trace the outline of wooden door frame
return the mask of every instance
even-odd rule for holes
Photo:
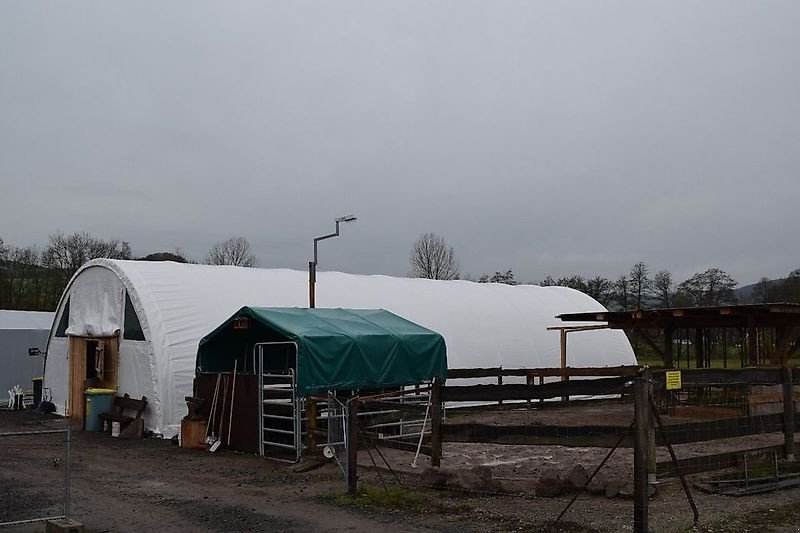
[[[85,415],[84,410],[84,399],[83,395],[86,372],[86,346],[89,341],[103,342],[105,358],[110,364],[105,365],[107,374],[112,374],[110,382],[102,383],[105,388],[117,389],[119,381],[119,334],[112,336],[96,337],[68,336],[68,350],[69,368],[67,401],[65,407],[65,413],[68,418],[83,420]]]

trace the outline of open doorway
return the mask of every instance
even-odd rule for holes
[[[69,344],[70,374],[67,414],[71,419],[84,420],[84,391],[88,388],[96,388],[117,389],[118,383],[118,336],[98,338],[70,337]]]

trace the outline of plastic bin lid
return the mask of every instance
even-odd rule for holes
[[[84,391],[87,394],[112,394],[116,393],[116,389],[96,388],[89,388]]]

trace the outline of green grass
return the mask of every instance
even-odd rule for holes
[[[345,494],[337,496],[334,501],[339,505],[349,506],[367,509],[399,510],[410,511],[422,511],[425,503],[425,497],[421,492],[401,487],[391,487],[387,488],[370,486],[361,484],[357,495]]]

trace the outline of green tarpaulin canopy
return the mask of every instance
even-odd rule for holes
[[[382,309],[264,308],[244,307],[200,341],[197,358],[198,372],[216,372],[229,370],[235,357],[240,361],[239,369],[247,368],[248,359],[252,360],[252,347],[259,342],[293,341],[297,346],[296,377],[298,394],[302,396],[321,391],[373,388],[414,384],[436,377],[445,379],[447,370],[445,339],[439,334]],[[239,318],[249,318],[246,325]]]

